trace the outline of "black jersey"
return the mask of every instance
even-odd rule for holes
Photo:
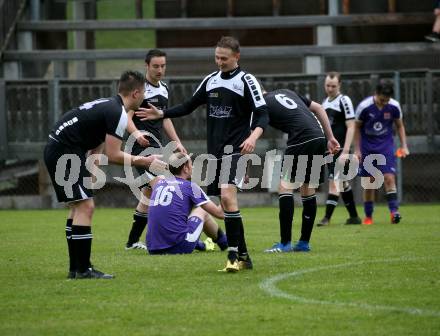
[[[168,97],[169,91],[167,85],[161,81],[159,81],[158,87],[147,81],[145,84],[145,90],[144,99],[140,107],[148,108],[148,104],[151,104],[162,110],[166,109],[168,106]],[[151,120],[141,121],[140,118],[135,115],[133,117],[133,121],[137,129],[151,133],[155,137],[147,137],[150,143],[150,147],[160,147],[162,140],[162,134],[163,121],[162,119],[156,120]],[[133,150],[140,149],[140,151],[146,149],[135,142]],[[161,143],[159,143],[153,138],[155,138]]]
[[[191,98],[182,104],[165,111],[164,118],[182,116],[190,113],[202,104],[207,104],[207,133],[208,153],[220,157],[224,152],[224,147],[228,145],[232,145],[234,154],[241,151],[239,147],[244,140],[250,135],[252,129],[259,127],[265,129],[268,122],[267,107],[259,85],[255,77],[252,75],[243,71],[239,67],[234,70],[229,72],[225,72],[217,71],[205,77]]]
[[[114,97],[104,98],[86,103],[65,113],[55,125],[48,137],[66,146],[79,149],[86,151],[95,148],[104,142],[107,133],[122,140],[127,124],[127,114],[121,97],[118,95]]]
[[[311,104],[310,100],[288,89],[279,89],[266,94],[265,98],[269,111],[269,125],[288,134],[287,146],[292,146],[299,145],[309,141],[324,137],[324,133],[321,125],[316,116],[308,108]]]
[[[326,112],[334,135],[337,140],[342,147],[344,146],[346,133],[347,130],[346,125],[346,120],[354,120],[355,116],[353,105],[351,99],[345,95],[340,94],[331,100],[327,97],[323,102],[322,105]]]

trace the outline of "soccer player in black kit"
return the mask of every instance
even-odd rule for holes
[[[135,116],[133,110],[128,112],[128,120],[127,131],[137,138],[131,150],[131,155],[141,155],[146,147],[160,148],[162,145],[162,128],[170,140],[176,142],[176,150],[186,153],[185,149],[182,145],[180,140],[170,119],[141,121],[139,117]],[[140,107],[147,107],[150,103],[160,109],[167,109],[169,91],[167,85],[162,80],[165,74],[166,68],[166,53],[157,49],[151,49],[146,55],[145,62],[146,68],[145,81],[145,92],[143,101]],[[137,249],[147,250],[145,244],[139,240],[148,222],[148,201],[151,196],[151,188],[148,183],[142,187],[141,192],[145,198],[139,201],[133,215],[133,220],[132,225],[126,245],[126,250]],[[145,167],[135,167],[140,175],[145,174],[148,179],[154,178],[155,174],[150,171]]]
[[[127,163],[147,167],[156,167],[157,171],[165,168],[166,164],[158,159],[155,154],[149,157],[133,156],[121,150],[122,140],[127,124],[127,110],[134,110],[138,108],[143,100],[144,92],[144,77],[140,72],[126,71],[120,77],[117,96],[106,98],[101,98],[84,104],[65,113],[55,125],[49,135],[49,139],[44,151],[44,160],[56,193],[58,201],[68,203],[71,212],[66,224],[66,235],[70,262],[68,278],[83,279],[97,278],[104,279],[112,279],[112,275],[101,272],[92,267],[90,260],[92,239],[91,224],[94,208],[93,194],[90,182],[91,173],[86,166],[88,152],[99,153],[105,146],[105,153],[110,162],[118,164]]]
[[[326,208],[325,215],[316,226],[325,226],[329,225],[331,217],[341,195],[349,215],[349,217],[344,224],[361,224],[361,218],[359,218],[356,208],[353,192],[348,181],[341,181],[335,173],[335,166],[337,160],[346,165],[348,160],[355,129],[355,115],[353,105],[350,98],[340,92],[341,83],[340,74],[336,72],[329,72],[325,79],[325,89],[327,96],[322,105],[327,114],[334,134],[343,149],[335,156],[333,161],[327,165],[329,182],[329,191],[326,203]],[[342,193],[337,189],[340,183],[342,184]]]
[[[158,109],[153,106],[149,109],[140,109],[136,114],[143,119],[173,118],[187,115],[204,103],[207,107],[207,140],[208,154],[215,156],[217,163],[217,169],[214,182],[208,186],[208,195],[215,196],[220,196],[225,215],[225,226],[229,246],[226,267],[221,271],[236,272],[242,269],[251,269],[253,265],[247,251],[242,220],[237,201],[237,187],[245,176],[236,176],[238,163],[240,156],[254,151],[257,139],[261,136],[268,122],[267,108],[258,82],[254,76],[244,71],[239,67],[240,49],[239,43],[234,37],[227,36],[221,38],[217,44],[215,51],[215,60],[219,70],[212,73],[205,77],[191,98],[182,104],[164,111]],[[225,168],[230,164],[230,169]]]
[[[269,110],[269,125],[288,134],[287,146],[283,164],[283,172],[279,187],[279,218],[281,241],[264,251],[269,253],[284,252],[306,252],[310,251],[309,243],[316,215],[317,205],[314,185],[323,182],[324,165],[320,166],[315,171],[314,156],[318,155],[323,158],[327,149],[331,154],[339,150],[339,144],[333,135],[325,110],[318,104],[288,89],[282,89],[263,94]],[[300,188],[303,206],[301,235],[297,243],[292,247],[292,225],[294,214],[294,206],[293,189]]]

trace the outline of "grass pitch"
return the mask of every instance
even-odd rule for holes
[[[262,252],[278,239],[277,208],[255,208],[242,210],[248,244],[256,269],[235,274],[223,274],[216,271],[224,266],[225,252],[198,253],[184,256],[148,256],[140,251],[125,251],[123,247],[131,223],[132,209],[96,209],[93,227],[94,237],[92,257],[97,268],[117,275],[115,280],[66,280],[67,262],[64,228],[66,211],[0,211],[0,219],[0,267],[0,335],[119,335],[123,334],[164,335],[440,335],[440,205],[406,206],[400,208],[404,219],[400,225],[391,225],[386,207],[376,207],[374,226],[343,226],[346,214],[342,206],[337,207],[331,226],[313,229],[312,252],[307,254],[296,253],[269,255]],[[301,210],[296,208],[294,238],[298,238]],[[324,213],[320,208],[317,219]]]

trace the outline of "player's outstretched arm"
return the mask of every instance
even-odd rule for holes
[[[206,103],[206,91],[204,94],[202,90],[197,90],[195,94],[189,99],[183,103],[163,111],[150,104],[148,109],[140,108],[135,113],[142,121],[147,120],[154,120],[162,118],[174,118],[181,117],[187,115],[191,113],[199,106]]]
[[[122,140],[119,139],[111,135],[107,134],[105,140],[105,152],[110,162],[121,165],[128,163],[132,165],[147,167],[154,167],[154,172],[157,174],[167,169],[167,164],[159,159],[162,156],[156,155],[151,155],[147,157],[139,156],[134,156],[124,152],[121,150]]]
[[[224,212],[221,206],[222,205],[217,205],[212,201],[208,201],[208,202],[200,206],[211,215],[219,219],[224,219]]]
[[[142,108],[140,107],[136,112],[135,110],[135,115],[140,118],[141,121],[150,120],[156,120],[164,117],[164,112],[155,106],[151,104],[148,104],[150,108]]]

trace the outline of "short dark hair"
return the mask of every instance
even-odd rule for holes
[[[149,64],[152,58],[155,57],[166,57],[166,53],[164,51],[157,49],[152,49],[150,50],[149,50],[145,57],[145,63]]]
[[[118,84],[118,93],[120,93],[125,96],[129,94],[131,92],[143,86],[145,82],[145,78],[143,74],[137,71],[127,70],[122,73]]]
[[[341,74],[339,72],[333,71],[331,71],[327,73],[327,77],[329,77],[331,79],[336,78],[338,81],[339,84],[341,81]]]
[[[177,152],[172,154],[169,158],[169,171],[174,175],[179,175],[183,169],[190,159],[190,156],[184,153],[180,152]]]
[[[389,97],[393,96],[394,92],[393,84],[389,81],[384,80],[380,80],[376,87],[376,94],[386,96],[384,97]]]
[[[222,48],[226,48],[230,49],[234,52],[236,53],[240,53],[240,44],[238,40],[234,37],[230,36],[222,36],[220,40],[217,43],[217,47]]]

